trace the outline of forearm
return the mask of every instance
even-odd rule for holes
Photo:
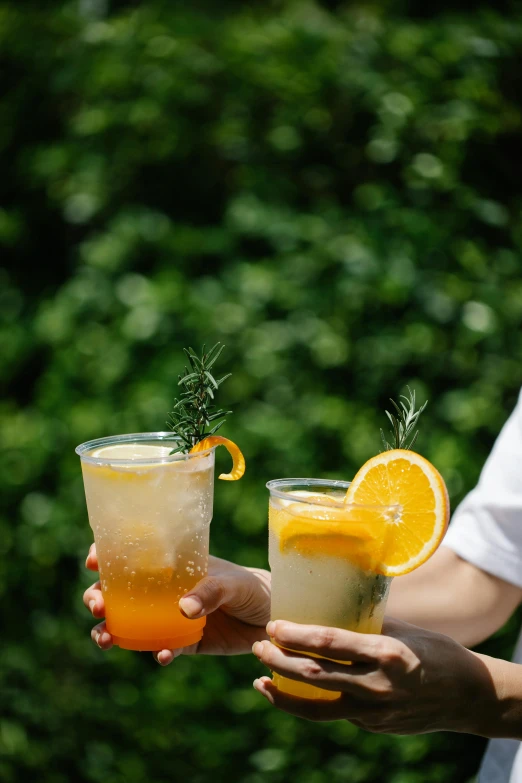
[[[446,634],[465,646],[472,646],[487,638],[505,623],[520,602],[520,589],[486,573],[460,558],[449,548],[441,546],[431,559],[417,570],[405,576],[393,580],[386,614],[428,629]]]
[[[470,725],[462,730],[490,738],[505,738],[522,740],[522,665],[473,653],[476,658],[484,668],[486,683],[484,687],[482,696],[473,701],[469,710]]]

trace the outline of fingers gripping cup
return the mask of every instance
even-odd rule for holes
[[[377,570],[398,513],[398,506],[367,506],[344,503],[349,482],[312,479],[281,479],[268,482],[267,486],[270,491],[269,516],[269,556],[272,578],[271,618],[301,623],[335,627],[362,633],[380,633],[382,626],[391,579]],[[273,682],[282,692],[303,698],[329,700],[337,699],[340,694],[286,678],[274,673]]]
[[[106,624],[115,644],[125,649],[149,651],[178,648],[198,642],[202,636],[205,618],[189,620],[180,613],[178,602],[207,572],[210,524],[213,512],[214,448],[187,454],[170,454],[177,444],[171,433],[158,432],[115,436],[87,442],[77,447],[81,462],[89,519],[94,535],[99,565],[101,586],[106,609]]]

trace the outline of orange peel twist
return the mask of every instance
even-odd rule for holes
[[[234,481],[240,479],[243,475],[245,471],[245,459],[240,449],[233,441],[221,436],[214,435],[205,438],[193,446],[190,453],[206,451],[214,447],[221,445],[226,448],[233,460],[232,470],[228,473],[223,473],[219,475],[218,479],[229,481]]]

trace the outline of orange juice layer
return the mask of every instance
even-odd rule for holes
[[[183,616],[178,607],[178,600],[194,585],[194,578],[187,579],[187,574],[182,570],[177,573],[171,568],[135,571],[130,577],[126,574],[113,572],[110,579],[102,580],[104,598],[106,607],[106,619],[108,631],[116,638],[118,645],[129,649],[156,650],[166,648],[174,648],[192,644],[199,640],[206,619],[190,620]]]
[[[293,696],[306,699],[335,700],[341,696],[341,692],[328,690],[287,678],[276,673],[273,673],[273,684],[283,693]],[[383,617],[381,613],[364,622],[358,623],[347,629],[355,631],[359,633],[365,633],[380,634],[382,627]],[[350,665],[345,661],[341,661],[342,665]]]
[[[341,692],[330,691],[304,683],[289,679],[275,673],[273,675],[273,682],[276,687],[282,693],[300,698],[326,701],[335,700],[341,696]]]

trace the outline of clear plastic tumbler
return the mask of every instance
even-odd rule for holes
[[[365,633],[380,633],[382,626],[391,579],[378,572],[378,563],[384,555],[388,536],[392,534],[394,521],[398,512],[398,506],[361,506],[343,503],[349,482],[291,478],[268,481],[267,486],[270,492],[269,511],[269,558],[272,576],[271,618],[301,623],[335,627]],[[274,682],[282,692],[308,699],[336,699],[341,694],[288,679],[274,673]]]
[[[206,619],[189,620],[181,614],[177,601],[207,573],[210,523],[213,511],[214,449],[192,454],[170,454],[178,443],[171,433],[159,432],[113,436],[87,442],[77,447],[81,462],[89,520],[94,534],[99,565],[101,586],[106,608],[106,624],[115,644],[125,649],[154,651],[166,648],[174,649],[195,643],[201,639]]]

